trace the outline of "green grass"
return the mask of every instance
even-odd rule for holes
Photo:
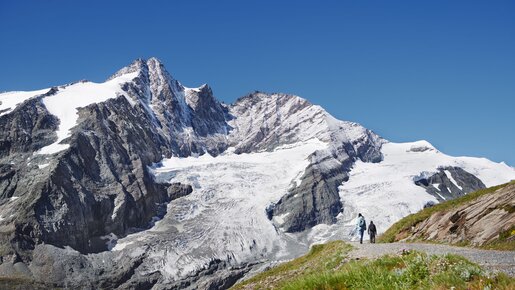
[[[413,252],[402,256],[385,256],[375,260],[367,261],[353,261],[336,271],[319,275],[310,275],[291,282],[290,284],[281,288],[285,290],[304,289],[450,289],[454,287],[458,289],[501,289],[513,289],[515,285],[515,280],[505,275],[489,276],[478,266],[459,256],[454,255],[440,256],[431,256],[418,252]]]
[[[515,226],[511,226],[508,230],[500,232],[499,237],[497,240],[491,243],[485,245],[480,248],[502,250],[511,250],[511,251],[515,250]]]
[[[268,289],[268,286],[272,285],[275,287],[285,286],[298,277],[315,273],[325,273],[333,270],[342,265],[348,253],[353,247],[342,241],[333,241],[325,244],[312,246],[308,254],[288,262],[279,265],[257,275],[241,284],[235,285],[234,289]]]
[[[235,286],[235,289],[281,289],[285,290],[308,289],[450,289],[454,287],[458,289],[515,289],[515,279],[503,274],[491,275],[485,272],[477,265],[460,256],[454,255],[439,256],[433,255],[429,256],[424,253],[414,251],[399,255],[388,255],[372,260],[349,260],[342,256],[351,248],[342,242],[333,242],[328,245],[320,245],[307,255],[284,264],[262,273],[243,283]],[[341,249],[333,254],[332,249]]]
[[[412,226],[414,226],[428,218],[433,214],[437,212],[450,210],[451,209],[471,201],[483,195],[491,193],[508,185],[515,184],[515,180],[505,184],[504,184],[480,190],[455,199],[440,203],[432,207],[426,208],[414,214],[409,215],[392,225],[388,230],[378,237],[377,241],[385,243],[394,242],[405,238],[409,233]],[[498,243],[497,247],[504,247],[503,243]],[[491,244],[492,247],[496,247],[496,245]]]

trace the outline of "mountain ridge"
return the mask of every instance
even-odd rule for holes
[[[515,205],[513,201],[515,196],[515,180],[508,183],[484,189],[446,203],[442,203],[400,220],[381,236],[379,240],[384,242],[407,241],[427,241],[506,250],[515,250],[514,226],[515,216]]]

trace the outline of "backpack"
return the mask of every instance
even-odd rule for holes
[[[366,230],[366,222],[364,218],[360,219],[359,225],[360,229],[365,230]]]

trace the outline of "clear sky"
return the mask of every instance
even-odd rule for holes
[[[339,119],[359,122],[389,140],[398,142],[426,139],[445,153],[452,155],[481,156],[515,166],[515,1],[210,1],[36,1],[0,0],[0,91],[37,89],[84,79],[101,81],[136,58],[156,56],[164,63],[171,74],[185,85],[191,87],[209,83],[218,98],[228,103],[254,90],[296,94],[322,106]]]

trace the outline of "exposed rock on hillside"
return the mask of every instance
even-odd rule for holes
[[[425,188],[427,192],[434,196],[440,202],[447,200],[453,199],[474,191],[485,188],[485,186],[481,180],[459,167],[450,167],[444,167],[438,168],[438,172],[426,177],[424,176],[417,177],[415,180],[415,184]]]
[[[428,218],[418,223],[407,232],[403,232],[398,235],[399,238],[403,237],[404,240],[429,240],[455,244],[469,244],[475,246],[481,246],[493,243],[501,239],[515,240],[515,235],[513,235],[515,220],[515,183],[513,182],[508,185],[499,189],[492,193],[482,195],[475,199],[462,204],[454,208],[435,212]]]

